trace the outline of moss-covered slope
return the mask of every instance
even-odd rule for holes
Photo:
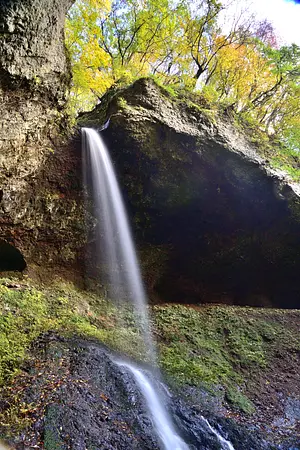
[[[232,417],[241,422],[252,422],[261,430],[272,425],[275,435],[294,436],[297,431],[297,405],[299,401],[299,336],[300,312],[293,310],[258,309],[208,305],[197,308],[179,305],[161,305],[151,309],[154,335],[158,341],[159,363],[168,382],[174,389],[203,411],[209,410],[226,417]],[[2,386],[2,395],[0,428],[3,436],[30,425],[33,418],[34,405],[19,406],[23,403],[23,378],[33,364],[37,364],[35,344],[38,337],[48,332],[67,337],[78,335],[85,338],[93,338],[138,361],[143,362],[143,348],[139,334],[134,324],[133,314],[130,308],[118,309],[107,300],[89,292],[76,289],[72,285],[58,281],[50,286],[37,286],[31,281],[2,279],[0,289],[0,374]],[[39,399],[39,408],[47,407],[47,400]]]

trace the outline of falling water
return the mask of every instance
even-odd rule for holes
[[[90,181],[95,210],[98,221],[102,228],[100,237],[101,243],[102,258],[108,266],[109,296],[118,303],[121,297],[134,305],[135,309],[137,325],[143,335],[148,358],[153,363],[155,359],[155,350],[150,330],[147,306],[147,301],[141,277],[140,271],[124,205],[118,184],[108,152],[99,134],[94,129],[82,128],[83,136],[84,178],[86,182]]]
[[[137,313],[138,325],[143,335],[145,347],[148,353],[148,359],[155,363],[155,350],[150,329],[147,307],[147,303],[137,259],[122,198],[112,164],[105,146],[99,134],[94,130],[87,128],[83,128],[83,151],[84,179],[86,183],[90,183],[94,204],[102,230],[101,248],[104,253],[104,258],[108,266],[108,273],[111,297],[118,301],[120,296],[124,296],[125,300],[132,302]],[[160,439],[165,450],[188,450],[188,447],[176,433],[171,420],[162,402],[148,378],[138,369],[126,363],[121,363],[126,369],[132,373],[145,399],[154,424],[156,432]]]
[[[166,450],[188,450],[189,448],[187,444],[176,434],[174,427],[168,415],[159,398],[158,394],[144,373],[139,369],[130,364],[123,362],[118,362],[119,366],[123,366],[132,373],[139,387],[141,392],[147,401],[147,404],[159,437]]]
[[[231,442],[222,437],[210,424],[207,419],[205,419],[202,415],[201,417],[203,421],[204,421],[208,428],[216,437],[220,443],[221,445],[222,450],[235,450]]]

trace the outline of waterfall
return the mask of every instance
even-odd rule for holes
[[[140,390],[147,402],[147,405],[155,427],[159,438],[166,450],[188,450],[189,448],[187,444],[177,435],[172,422],[157,393],[153,385],[143,372],[139,369],[130,364],[123,362],[118,362],[119,366],[124,367],[132,373]]]
[[[148,358],[153,364],[155,360],[155,348],[150,330],[149,320],[147,308],[147,301],[143,285],[138,262],[123,201],[114,170],[107,150],[99,134],[94,129],[83,128],[84,181],[90,184],[96,216],[101,227],[100,244],[102,258],[107,264],[108,289],[110,298],[118,303],[122,300],[130,302],[135,308],[137,327],[141,330],[144,340]]]
[[[137,325],[141,331],[148,358],[154,365],[156,360],[155,353],[155,348],[150,328],[147,306],[147,301],[142,281],[139,267],[124,205],[113,167],[107,150],[99,134],[93,129],[83,128],[83,153],[84,181],[91,189],[94,206],[98,221],[101,226],[101,251],[108,266],[109,292],[112,299],[119,302],[120,296],[133,304],[136,311]],[[163,401],[156,392],[149,378],[140,370],[127,363],[118,363],[131,372],[145,400],[157,434],[165,450],[185,450],[189,448],[177,434],[167,411],[163,404]]]
[[[222,437],[210,424],[207,419],[205,419],[202,415],[201,417],[202,419],[207,426],[210,431],[214,434],[219,442],[220,442],[222,450],[235,450],[231,442]]]

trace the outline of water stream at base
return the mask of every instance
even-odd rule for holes
[[[153,385],[143,372],[139,369],[130,364],[123,362],[117,362],[118,365],[125,368],[131,372],[142,394],[146,400],[149,411],[159,438],[166,450],[188,450],[189,448],[187,444],[179,437],[174,428],[173,424],[156,391]]]
[[[205,419],[202,415],[201,417],[203,421],[204,421],[208,428],[216,437],[220,443],[221,444],[222,450],[235,450],[230,441],[227,440],[220,435],[210,424],[207,419]]]
[[[154,365],[156,364],[156,353],[151,331],[147,308],[147,300],[144,289],[135,250],[123,201],[114,170],[106,147],[99,134],[94,129],[82,128],[83,140],[83,168],[84,182],[91,189],[95,214],[102,228],[100,233],[103,258],[108,266],[108,280],[110,288],[110,297],[118,303],[122,296],[134,306],[136,313],[136,324],[142,335],[148,360]],[[189,446],[180,438],[176,431],[168,412],[150,380],[143,371],[126,362],[118,361],[118,365],[123,367],[132,374],[146,402],[156,432],[165,450],[188,450]],[[216,436],[224,450],[234,450],[230,442],[225,440],[210,425],[207,420],[203,418],[210,432]]]

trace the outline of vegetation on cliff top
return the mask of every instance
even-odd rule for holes
[[[230,111],[252,134],[253,140],[267,149],[267,157],[272,160],[276,156],[274,164],[289,171],[294,178],[299,178],[300,104],[299,100],[300,50],[297,45],[279,46],[274,30],[268,21],[257,22],[244,11],[232,20],[230,30],[225,32],[219,18],[227,11],[223,2],[214,0],[200,0],[196,3],[189,0],[177,2],[152,0],[147,2],[134,0],[128,2],[103,0],[80,0],[69,10],[66,26],[66,42],[70,53],[73,70],[73,86],[70,98],[70,104],[73,110],[83,110],[94,105],[113,84],[123,86],[142,76],[154,76],[161,84],[172,88],[174,92],[179,88],[192,93],[199,91],[209,105],[220,110]]]

